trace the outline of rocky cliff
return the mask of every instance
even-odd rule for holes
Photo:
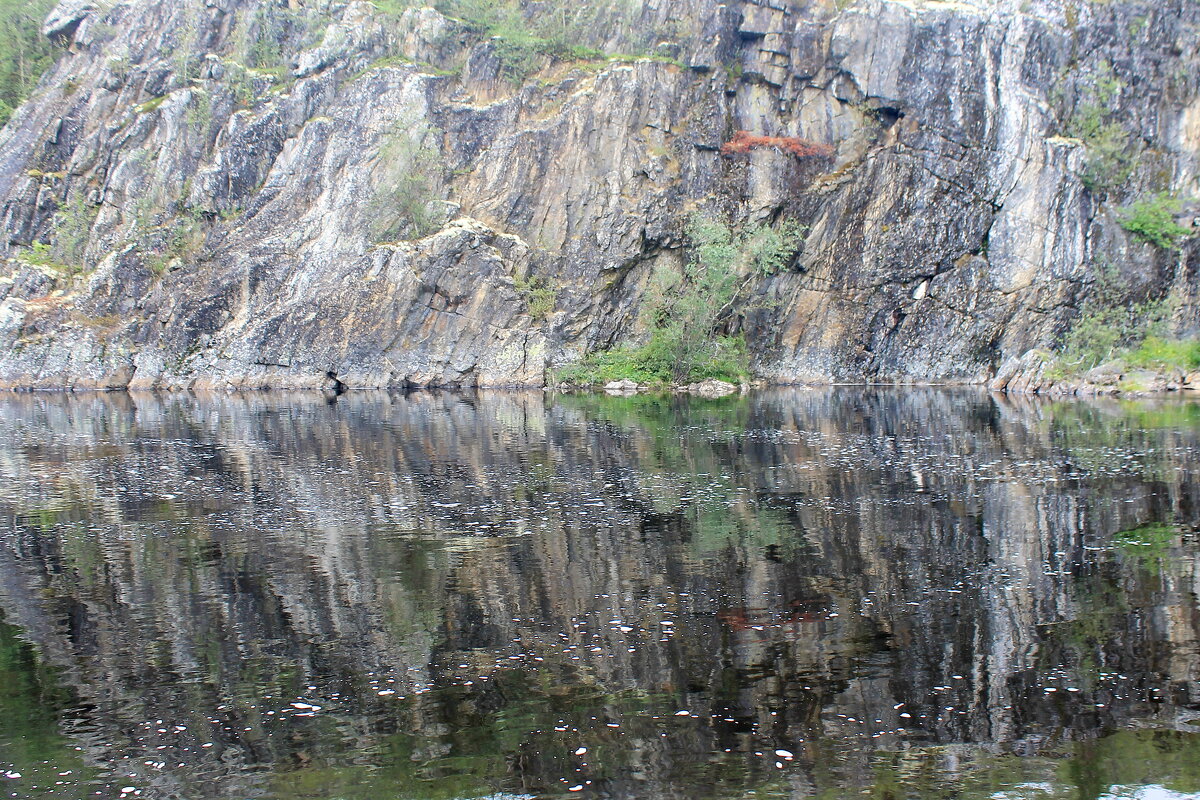
[[[884,380],[986,381],[1033,347],[1052,346],[1076,318],[1100,267],[1116,269],[1130,297],[1174,297],[1176,332],[1200,329],[1196,239],[1172,250],[1137,241],[1119,225],[1120,207],[1157,193],[1200,196],[1200,5],[1192,0],[1098,3],[1085,0],[737,0],[516,8],[532,26],[556,14],[582,47],[546,49],[433,9],[360,2],[223,0],[63,0],[44,25],[64,52],[0,134],[0,385],[11,387],[287,387],[542,384],[549,368],[646,334],[638,310],[655,264],[687,261],[685,222],[698,211],[736,226],[794,220],[806,233],[786,270],[748,275],[726,329],[746,334],[757,374],[776,381]],[[771,146],[725,156],[719,148],[739,130],[830,145],[833,156],[803,158]]]

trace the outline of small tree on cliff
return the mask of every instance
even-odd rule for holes
[[[800,226],[788,219],[776,229],[761,224],[736,235],[725,223],[696,213],[690,220],[686,232],[692,246],[692,257],[682,272],[660,264],[654,275],[649,310],[653,317],[653,331],[648,348],[663,361],[674,381],[685,381],[727,375],[732,371],[744,372],[745,344],[741,337],[720,335],[721,321],[734,311],[739,290],[755,277],[776,272],[794,255],[800,240]]]
[[[640,347],[626,347],[594,354],[558,372],[559,379],[572,383],[591,384],[629,378],[641,383],[691,382],[711,378],[736,380],[748,374],[744,337],[722,334],[723,322],[739,309],[739,296],[753,279],[777,272],[789,262],[800,244],[801,225],[787,219],[775,228],[762,224],[736,234],[724,223],[698,213],[691,218],[685,230],[693,251],[690,260],[681,268],[660,259],[655,268],[642,312],[651,334],[648,342]]]

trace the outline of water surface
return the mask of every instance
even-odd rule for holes
[[[726,400],[544,396],[540,393],[169,396],[8,395],[0,402],[0,789],[10,797],[277,798],[997,798],[1200,798],[1200,612],[1197,601],[1200,506],[1200,403],[1179,400],[1050,404],[1013,401],[968,391],[836,389],[770,392]]]

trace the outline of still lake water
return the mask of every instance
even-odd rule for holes
[[[769,392],[723,401],[513,393],[181,396],[5,395],[0,409],[0,796],[32,798],[688,798],[1140,798],[1200,797],[1200,401],[1041,403],[960,391],[845,389]]]

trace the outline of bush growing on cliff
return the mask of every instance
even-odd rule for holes
[[[64,275],[74,275],[84,271],[84,256],[97,210],[88,205],[83,192],[77,192],[69,201],[60,201],[50,234],[50,244],[35,242],[18,254],[18,260],[26,264],[50,269]]]
[[[399,129],[389,134],[380,150],[378,175],[373,197],[368,205],[370,219],[369,230],[374,241],[392,241],[403,238],[418,238],[433,231],[441,215],[435,195],[436,187],[437,152],[426,143],[433,133],[431,129],[423,127],[412,131]]]
[[[162,275],[179,262],[185,262],[196,254],[203,241],[204,231],[198,216],[176,218],[149,238],[144,256],[144,264],[154,275]]]
[[[1057,372],[1063,376],[1088,370],[1106,361],[1138,351],[1150,340],[1162,337],[1174,307],[1168,298],[1134,300],[1126,296],[1119,274],[1112,266],[1101,265],[1097,270],[1090,298],[1081,307],[1079,317],[1063,338],[1057,354]]]
[[[66,264],[82,264],[98,209],[89,205],[83,192],[78,190],[70,200],[61,202],[55,222],[54,247],[56,255]]]
[[[774,229],[763,224],[737,234],[722,222],[697,214],[690,221],[686,232],[692,246],[692,257],[682,270],[660,259],[652,276],[642,313],[651,330],[648,342],[640,347],[627,347],[593,355],[559,373],[559,379],[574,383],[599,383],[626,378],[642,383],[690,382],[712,377],[725,380],[741,380],[748,375],[746,342],[742,336],[722,335],[721,322],[738,309],[738,293],[754,278],[779,271],[794,254],[800,242],[800,225],[787,220]]]
[[[1179,241],[1191,235],[1192,230],[1176,223],[1173,218],[1183,205],[1178,199],[1167,194],[1163,193],[1151,197],[1138,200],[1118,211],[1117,216],[1122,227],[1137,239],[1163,249],[1169,249],[1177,247]]]
[[[1130,178],[1135,165],[1135,156],[1129,135],[1119,120],[1115,106],[1125,85],[1113,73],[1111,65],[1105,63],[1081,79],[1074,105],[1066,119],[1064,130],[1066,135],[1080,140],[1086,149],[1087,157],[1080,177],[1085,186],[1095,192],[1102,192],[1122,184]]]
[[[543,320],[553,311],[557,296],[557,292],[550,280],[540,276],[534,276],[518,277],[514,276],[514,287],[519,295],[525,300],[528,314],[535,320]]]

